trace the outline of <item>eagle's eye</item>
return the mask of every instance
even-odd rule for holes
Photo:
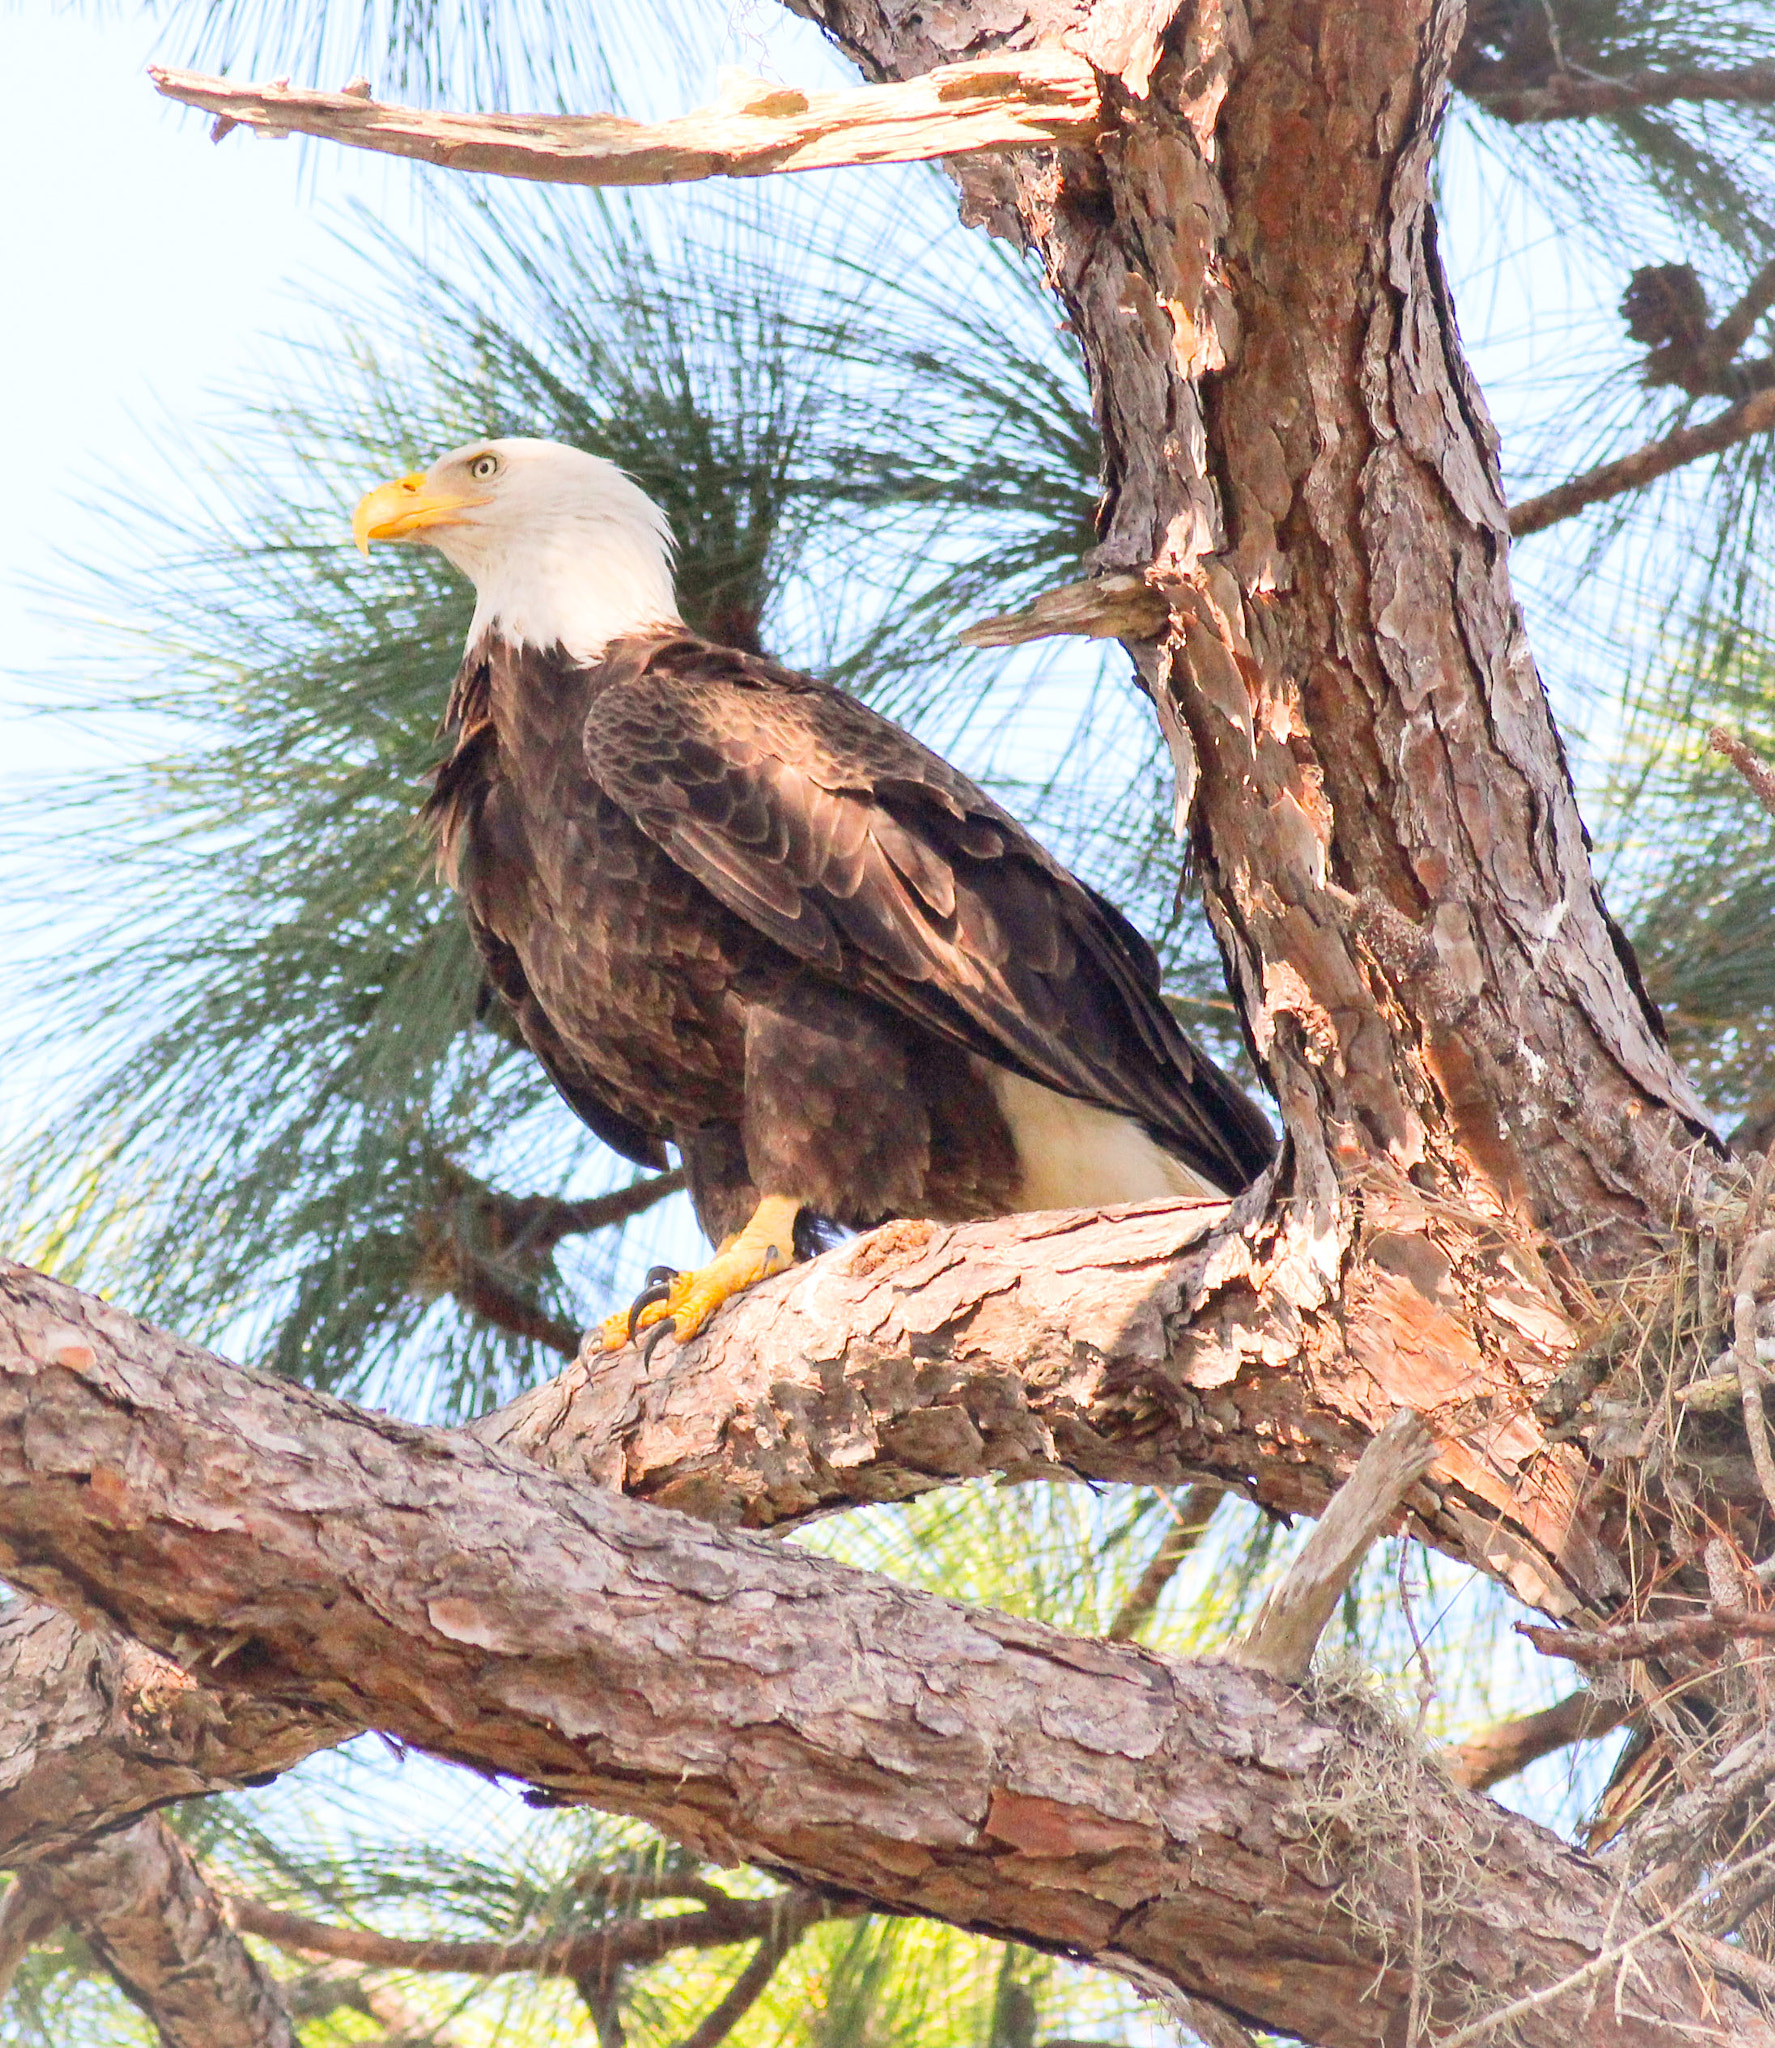
[[[497,473],[499,466],[498,458],[490,453],[476,458],[470,466],[470,475],[474,480],[483,481],[490,479]]]

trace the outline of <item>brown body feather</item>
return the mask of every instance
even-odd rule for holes
[[[1266,1165],[1273,1145],[1262,1114],[1187,1040],[1162,1003],[1153,954],[1121,916],[1058,865],[997,804],[900,729],[832,687],[677,630],[619,638],[590,666],[487,634],[464,661],[446,720],[456,739],[427,808],[443,865],[461,889],[491,980],[562,1093],[591,1127],[631,1159],[658,1165],[667,1139],[684,1153],[700,1218],[714,1236],[738,1227],[760,1194],[787,1194],[841,1223],[861,1226],[901,1212],[959,1220],[1012,1208],[1023,1174],[992,1069],[1131,1120],[1205,1181],[1230,1190]]]

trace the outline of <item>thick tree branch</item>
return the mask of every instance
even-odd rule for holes
[[[1593,118],[1686,102],[1763,105],[1775,104],[1775,64],[1755,64],[1727,69],[1642,70],[1610,79],[1570,71],[1551,71],[1535,85],[1486,90],[1480,82],[1466,88],[1469,97],[1487,113],[1516,126],[1566,119]]]
[[[241,1940],[217,1894],[178,1837],[155,1815],[38,1867],[24,1881],[79,1932],[128,1996],[152,2019],[166,2048],[297,2048],[296,2036],[277,1986]]]
[[[356,93],[293,89],[285,82],[256,87],[152,66],[149,73],[162,95],[217,114],[216,138],[238,124],[268,135],[300,133],[461,170],[583,186],[654,185],[725,176],[749,176],[1088,142],[1101,126],[1100,88],[1089,64],[1061,50],[1044,48],[946,65],[904,84],[809,94],[756,79],[730,78],[721,105],[652,127],[607,114],[568,116],[450,113],[382,105]]]
[[[56,1607],[19,1599],[0,1611],[0,1861],[16,1866],[58,1856],[159,1806],[272,1777],[309,1754],[362,1732],[362,1722],[273,1701],[220,1695],[169,1658],[101,1625],[86,1630]]]
[[[441,1754],[650,1821],[701,1852],[740,1856],[814,1884],[1092,1958],[1153,1988],[1167,1985],[1330,2044],[1375,2044],[1420,1995],[1434,2026],[1581,1971],[1623,1937],[1637,1942],[1639,2019],[1620,2029],[1559,2000],[1521,2020],[1525,2043],[1663,2044],[1708,2010],[1748,2048],[1775,2033],[1726,1983],[1698,1988],[1681,1949],[1622,1908],[1605,1873],[1514,1816],[1465,1803],[1425,1773],[1404,1817],[1441,1846],[1483,1858],[1483,1881],[1437,1893],[1438,1953],[1456,1959],[1414,1990],[1409,1929],[1425,1907],[1334,1798],[1313,1823],[1329,1775],[1386,1772],[1353,1729],[1259,1674],[1225,1663],[1181,1664],[954,1605],[780,1544],[714,1530],[608,1494],[590,1494],[450,1433],[416,1429],[220,1363],[74,1291],[10,1268],[0,1283],[0,1549],[7,1575],[197,1662],[226,1695],[312,1703]],[[1339,1888],[1350,1857],[1363,1869],[1360,1913],[1351,1917]]]
[[[1710,456],[1775,426],[1775,387],[1757,392],[1700,425],[1682,428],[1621,458],[1605,463],[1544,493],[1510,507],[1510,534],[1519,538],[1540,531],[1596,504],[1638,489],[1688,463]]]

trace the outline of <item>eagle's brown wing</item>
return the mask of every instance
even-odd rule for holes
[[[662,1137],[615,1107],[599,1077],[572,1053],[532,992],[516,951],[469,907],[468,924],[487,974],[488,984],[512,1012],[522,1038],[556,1088],[583,1123],[616,1152],[637,1165],[662,1169],[670,1164]]]
[[[681,865],[757,929],[840,984],[858,988],[960,1045],[1055,1090],[1138,1118],[1178,1157],[1222,1187],[1241,1187],[1271,1160],[1274,1140],[1257,1107],[1186,1038],[1161,1000],[1156,957],[1116,910],[1070,875],[987,795],[905,732],[847,695],[772,664],[687,637],[615,642],[596,675],[586,729],[587,764],[596,781]]]

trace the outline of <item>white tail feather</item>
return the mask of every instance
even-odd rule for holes
[[[1019,1211],[1075,1208],[1186,1196],[1224,1200],[1224,1192],[1166,1151],[1134,1119],[1069,1098],[983,1060],[977,1067],[992,1089],[1013,1138],[1021,1175],[1015,1201]]]

